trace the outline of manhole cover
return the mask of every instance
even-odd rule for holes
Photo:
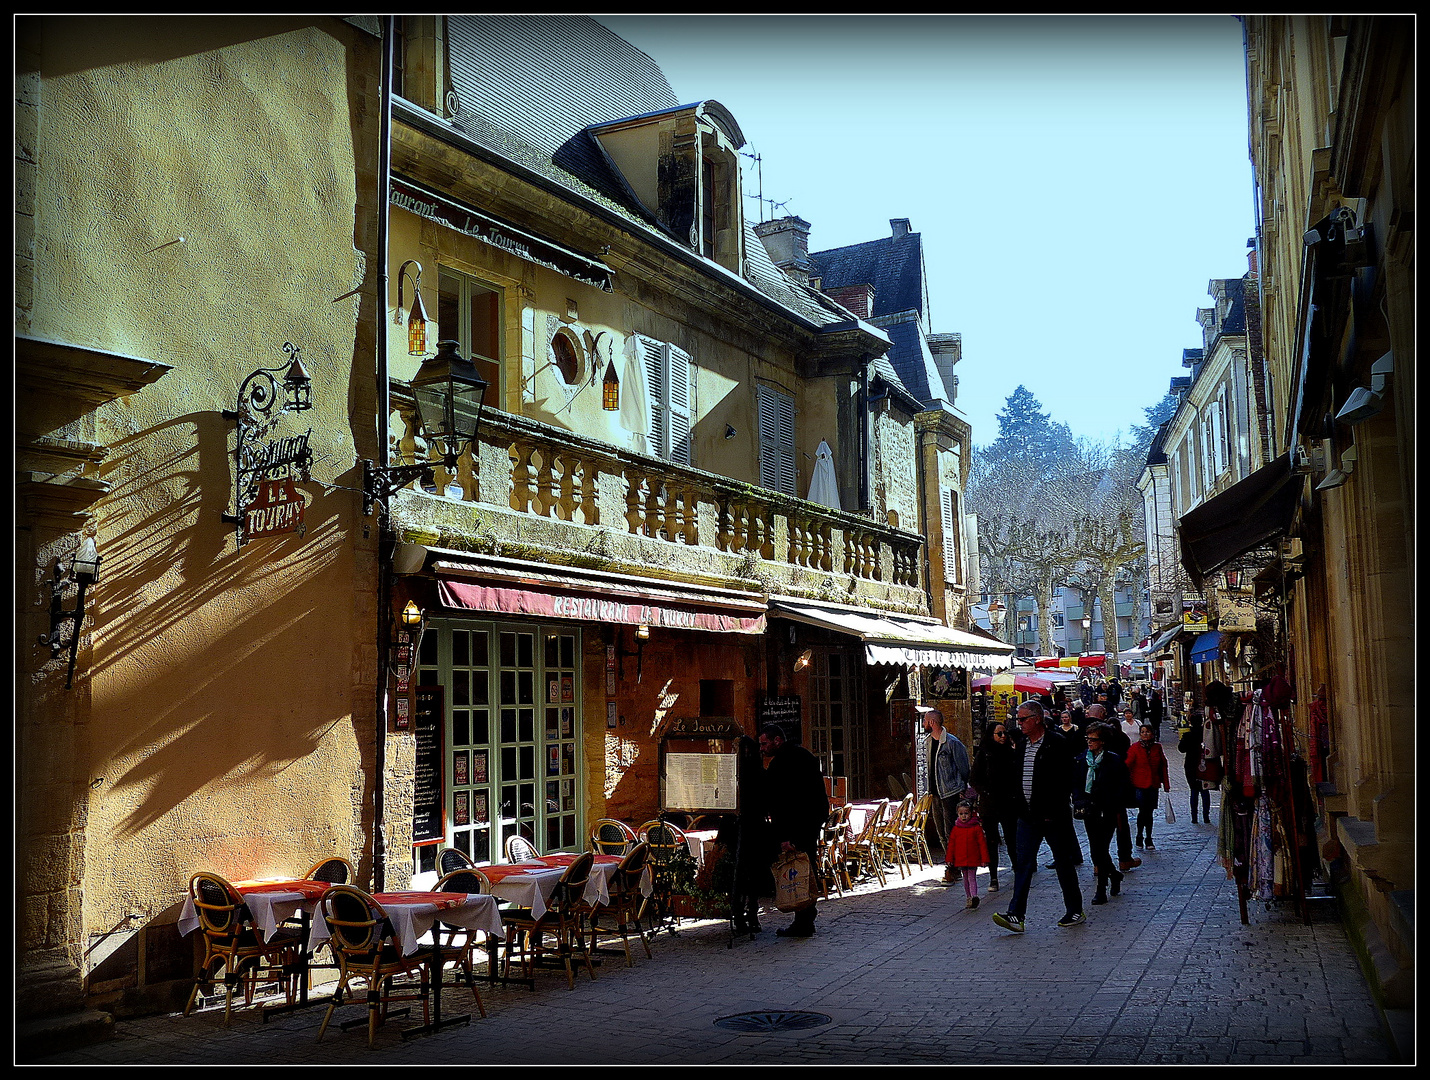
[[[737,1014],[720,1018],[714,1021],[715,1026],[734,1031],[750,1033],[767,1033],[802,1030],[817,1027],[831,1022],[831,1016],[813,1012],[766,1011]]]

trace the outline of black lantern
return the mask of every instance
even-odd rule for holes
[[[442,443],[443,465],[450,472],[455,470],[461,451],[476,440],[484,398],[488,385],[471,362],[457,352],[458,342],[449,339],[438,343],[437,354],[422,364],[411,385],[418,412],[419,427],[428,438]],[[389,497],[412,480],[426,477],[433,469],[432,461],[382,468],[369,460],[364,462],[364,515],[371,513],[375,500]]]

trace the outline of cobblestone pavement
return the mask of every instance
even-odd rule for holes
[[[367,1049],[365,1026],[342,1032],[335,1023],[362,1015],[362,1005],[345,1007],[321,1044],[314,1040],[325,1009],[318,1007],[263,1022],[255,1010],[236,1010],[231,1029],[222,1027],[222,1008],[118,1022],[115,1040],[43,1059],[45,1064],[294,1063],[334,1064],[431,1062],[704,1064],[737,1063],[1369,1064],[1397,1062],[1332,900],[1316,903],[1308,926],[1286,905],[1250,904],[1250,925],[1241,926],[1234,885],[1216,860],[1215,825],[1192,824],[1174,735],[1165,732],[1178,822],[1156,828],[1156,846],[1128,876],[1121,896],[1088,911],[1086,924],[1064,930],[1054,925],[1062,913],[1054,873],[1042,868],[1033,881],[1025,935],[1008,934],[989,919],[1006,905],[1012,877],[1004,857],[1003,892],[984,895],[980,908],[966,911],[962,887],[940,888],[938,867],[821,903],[816,937],[781,940],[772,931],[789,917],[770,911],[758,938],[730,942],[724,922],[685,923],[677,934],[660,933],[649,960],[637,947],[634,968],[608,957],[594,982],[583,974],[569,992],[562,971],[541,975],[536,989],[502,988],[482,992],[489,1017],[404,1042],[396,1018],[379,1030],[376,1050]],[[714,1025],[734,1013],[785,1011],[822,1013],[830,1022],[798,1031],[748,1034]],[[444,1014],[465,1012],[471,1003],[465,988],[444,992]],[[1086,901],[1092,900],[1091,862],[1080,868]]]

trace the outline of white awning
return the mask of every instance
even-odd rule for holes
[[[1013,645],[948,627],[933,620],[876,613],[863,609],[817,605],[807,602],[771,598],[768,614],[858,637],[865,645],[866,661],[871,664],[921,665],[972,668],[994,671],[1008,669],[1016,652]]]

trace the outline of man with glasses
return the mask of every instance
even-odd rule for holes
[[[1042,704],[1033,699],[1019,705],[1015,718],[1025,737],[1021,752],[1022,784],[1015,792],[1017,807],[1016,840],[1014,850],[1014,890],[1007,913],[994,914],[994,923],[1015,933],[1023,933],[1027,899],[1041,842],[1046,839],[1051,849],[1066,911],[1057,924],[1062,927],[1076,926],[1086,921],[1074,859],[1080,854],[1072,819],[1073,753],[1068,740],[1058,732],[1046,729]]]

